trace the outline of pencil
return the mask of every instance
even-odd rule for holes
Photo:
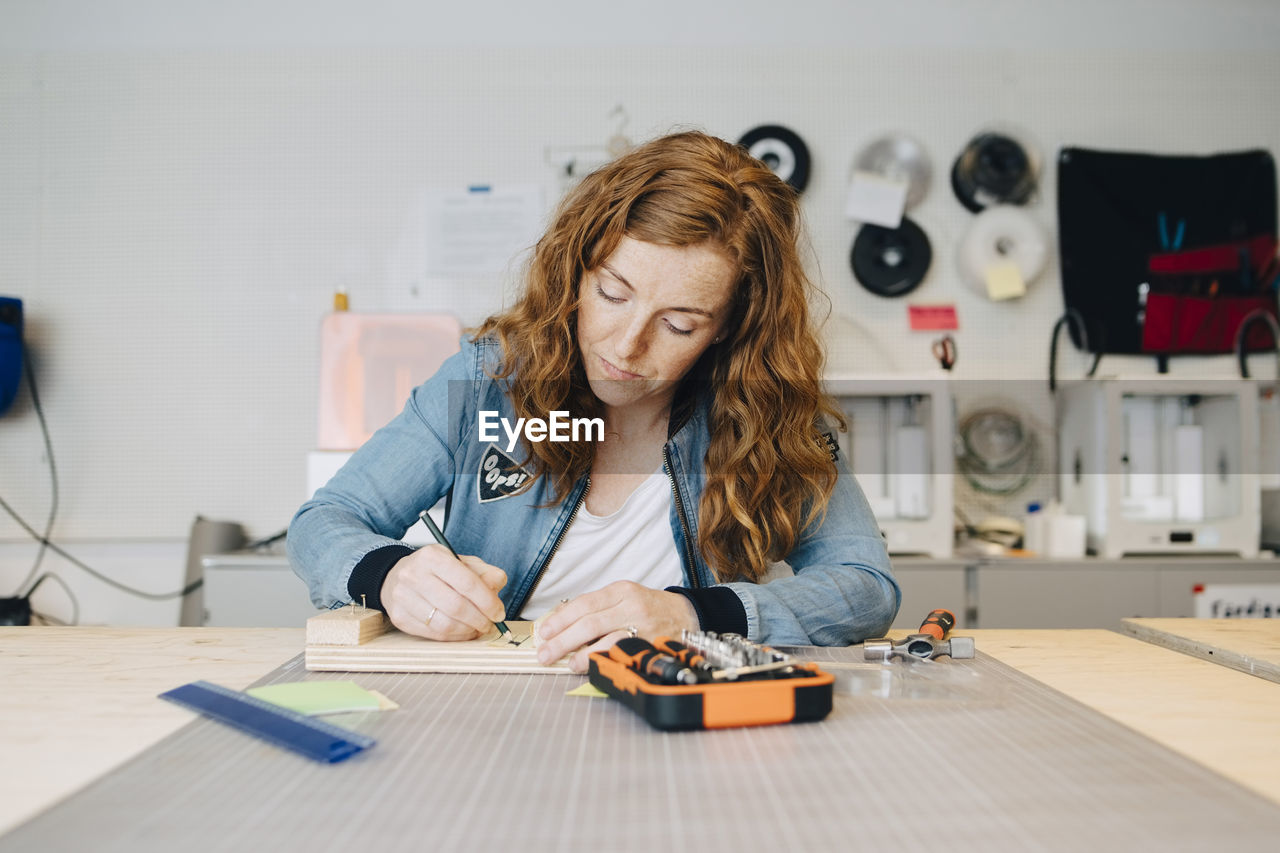
[[[422,510],[419,516],[438,543],[447,548],[455,559],[460,559],[458,555],[443,533],[429,515],[427,510]],[[503,620],[493,623],[501,635],[511,639],[510,629]]]

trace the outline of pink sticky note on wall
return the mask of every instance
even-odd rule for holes
[[[943,305],[909,305],[908,310],[910,330],[917,331],[958,330],[958,319],[955,306],[951,304]]]

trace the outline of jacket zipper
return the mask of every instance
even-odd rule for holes
[[[535,591],[557,551],[570,526],[573,522],[590,488],[591,482],[589,476],[574,505],[566,522],[558,534],[548,554],[528,591],[525,595],[520,605],[521,612],[525,604]]]
[[[693,588],[700,588],[701,584],[693,563],[693,551],[683,502],[676,483],[670,459],[669,447],[665,444],[663,448],[664,467],[670,482],[674,501],[678,517],[681,525],[685,549],[684,561],[686,574]]]

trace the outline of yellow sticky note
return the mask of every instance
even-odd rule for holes
[[[269,685],[247,689],[246,693],[259,699],[308,715],[318,715],[360,711],[379,710],[382,706],[377,695],[349,681],[308,681]]]
[[[374,690],[370,690],[369,692],[378,702],[380,710],[394,710],[400,707],[397,703],[378,691]]]
[[[594,687],[588,680],[578,687],[567,692],[566,695],[571,696],[578,696],[596,698],[609,698],[607,694]]]
[[[985,275],[987,294],[991,300],[998,301],[1021,297],[1026,293],[1026,286],[1019,269],[1013,262],[1006,261],[986,267]]]

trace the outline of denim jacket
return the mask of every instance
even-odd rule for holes
[[[322,608],[363,598],[371,606],[381,606],[379,593],[386,574],[411,548],[398,540],[425,509],[448,495],[446,534],[457,553],[475,555],[507,572],[508,582],[499,594],[508,618],[516,619],[586,495],[587,477],[583,477],[560,502],[551,506],[549,478],[541,477],[529,488],[520,445],[507,454],[507,437],[499,427],[497,443],[479,440],[479,412],[493,412],[515,424],[516,417],[502,381],[491,378],[502,352],[495,341],[465,339],[460,353],[450,358],[430,380],[415,389],[401,414],[373,435],[314,497],[301,506],[290,526],[287,542],[293,569],[308,583],[313,603]],[[885,634],[898,610],[900,595],[879,528],[863,495],[841,458],[836,461],[840,476],[821,525],[807,529],[785,560],[795,574],[762,583],[743,581],[719,583],[698,551],[698,509],[706,478],[704,460],[709,444],[706,404],[698,406],[664,445],[664,468],[673,487],[669,526],[684,569],[684,588],[669,588],[691,600],[704,630],[740,632],[751,641],[776,645],[844,645]]]

